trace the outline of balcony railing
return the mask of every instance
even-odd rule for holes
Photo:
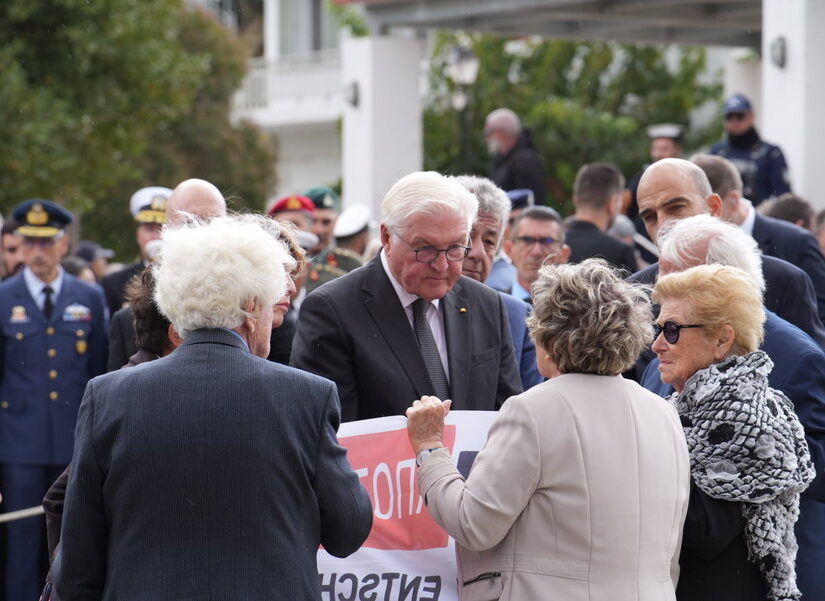
[[[300,118],[307,119],[306,109],[315,106],[326,117],[332,105],[340,108],[343,97],[341,82],[341,66],[339,50],[335,48],[301,55],[286,56],[268,62],[264,59],[253,59],[248,73],[234,99],[234,112],[237,117],[245,117],[270,123],[291,122],[291,115],[282,113],[287,109],[302,107]]]

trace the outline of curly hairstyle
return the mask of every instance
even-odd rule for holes
[[[526,321],[535,344],[550,355],[562,373],[582,373],[602,375],[617,375],[630,368],[643,350],[653,340],[652,313],[648,286],[626,282],[602,259],[590,259],[578,264],[547,265],[541,268],[533,288],[533,313]]]
[[[753,280],[745,271],[736,267],[717,265],[698,265],[684,271],[660,277],[654,289],[654,299],[658,304],[667,299],[686,299],[691,305],[698,323],[702,323],[706,332],[714,332],[723,325],[730,325],[734,331],[734,344],[731,351],[737,355],[743,355],[758,349],[764,337],[764,324],[766,317],[760,292]]]
[[[153,298],[155,284],[152,265],[148,265],[141,273],[136,275],[128,282],[125,292],[125,296],[134,314],[135,320],[136,342],[138,348],[155,354],[159,356],[165,355],[171,344],[168,337],[169,320],[158,310]]]

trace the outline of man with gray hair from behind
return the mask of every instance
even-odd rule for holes
[[[476,217],[478,203],[475,197],[456,181],[435,172],[414,172],[397,181],[384,197],[381,208],[381,252],[371,262],[314,290],[302,303],[290,364],[333,380],[338,386],[344,421],[403,414],[412,400],[427,394],[451,400],[455,409],[497,410],[507,398],[522,391],[516,366],[507,315],[500,295],[483,284],[461,275],[463,262],[469,251],[469,234]]]
[[[163,250],[156,271],[155,302],[184,340],[176,352],[152,362],[96,378],[87,387],[80,410],[72,470],[68,485],[63,524],[63,556],[56,583],[61,600],[226,599],[321,598],[315,555],[320,544],[337,557],[355,552],[368,535],[373,518],[369,498],[336,438],[340,409],[334,384],[326,380],[267,360],[275,305],[288,288],[287,270],[293,261],[264,216],[215,217],[209,224],[195,221],[163,231]]]
[[[804,331],[766,309],[765,336],[761,348],[773,360],[774,366],[768,377],[768,382],[771,387],[782,391],[793,403],[795,411],[804,427],[817,476],[801,497],[800,516],[795,528],[799,547],[797,558],[797,584],[804,598],[825,599],[825,579],[821,570],[825,557],[825,539],[821,534],[825,529],[825,353]],[[660,275],[684,270],[700,264],[718,264],[737,267],[745,271],[763,293],[765,286],[761,265],[761,253],[755,240],[737,226],[707,215],[699,215],[672,222],[658,234]],[[659,373],[660,360],[656,358],[649,364],[642,377],[641,385],[662,396],[670,395],[674,389],[660,380]],[[706,548],[713,554],[724,552],[726,541],[718,540]],[[693,524],[695,531],[705,530],[700,524]],[[678,342],[671,345],[671,350],[678,347]]]

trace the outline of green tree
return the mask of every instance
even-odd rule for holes
[[[26,197],[46,197],[62,202],[82,218],[83,234],[117,250],[120,258],[128,261],[135,252],[134,225],[128,212],[128,198],[142,185],[174,185],[186,177],[203,177],[217,184],[239,206],[261,207],[274,178],[274,156],[269,139],[258,129],[246,123],[232,124],[229,119],[230,100],[245,73],[246,53],[242,44],[206,12],[187,9],[181,0],[6,0],[0,4],[0,37],[11,41],[0,46],[0,177],[0,209],[4,214]]]
[[[462,121],[449,102],[456,88],[445,72],[451,51],[460,45],[472,48],[480,60],[479,78],[469,90],[466,121],[470,137],[469,172],[487,174],[490,162],[482,136],[484,117],[492,110],[503,105],[515,111],[532,131],[537,148],[547,163],[549,202],[566,214],[570,212],[570,197],[575,173],[582,164],[594,161],[612,161],[630,178],[647,159],[648,143],[644,129],[650,123],[671,122],[687,125],[689,111],[720,95],[720,85],[700,82],[705,68],[705,52],[698,48],[670,49],[663,47],[597,42],[574,42],[532,38],[512,39],[486,34],[438,33],[433,49],[429,76],[430,90],[424,117],[425,168],[456,174],[462,170],[459,148]],[[684,145],[689,150],[717,138],[720,124],[715,123],[705,129],[690,131]]]

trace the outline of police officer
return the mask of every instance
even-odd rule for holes
[[[710,154],[718,155],[728,159],[737,167],[743,179],[743,196],[751,201],[754,206],[758,206],[764,200],[791,192],[787,171],[787,166],[783,152],[778,146],[763,141],[754,126],[755,116],[752,106],[748,98],[740,94],[734,94],[727,99],[724,107],[725,129],[727,133],[727,139],[716,144],[710,149]]]
[[[40,505],[47,489],[71,460],[77,412],[87,380],[105,371],[106,357],[107,313],[103,295],[97,287],[82,282],[63,271],[59,263],[67,251],[69,241],[64,229],[72,220],[72,214],[48,200],[29,200],[16,207],[14,214],[18,226],[16,233],[22,237],[24,269],[0,285],[0,463],[3,485],[3,511],[8,512]],[[34,517],[11,522],[7,528],[6,579],[6,598],[10,601],[37,599],[45,571],[40,563],[45,554],[41,542],[44,538],[44,520]]]

